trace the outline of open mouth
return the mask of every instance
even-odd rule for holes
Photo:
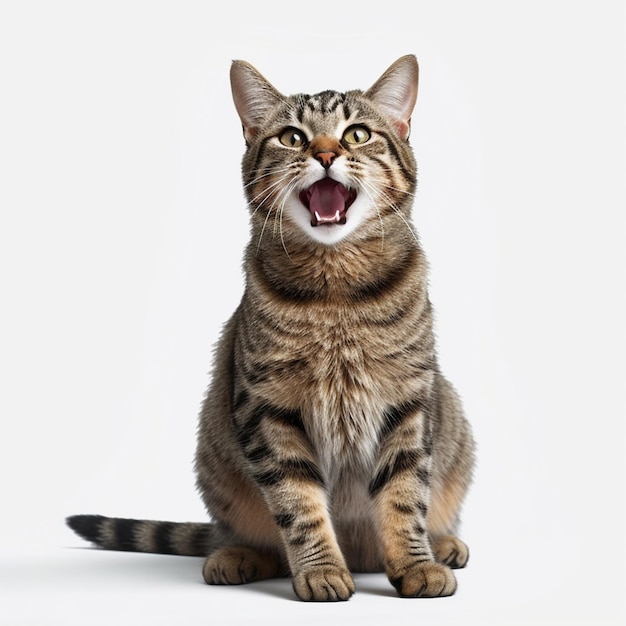
[[[328,177],[318,181],[299,195],[300,201],[304,204],[311,214],[311,226],[345,224],[347,210],[354,201],[357,195],[355,189],[349,189],[337,181]]]

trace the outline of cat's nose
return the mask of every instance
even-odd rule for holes
[[[325,169],[329,169],[335,159],[337,155],[334,151],[321,151],[315,153],[315,157],[321,164]]]

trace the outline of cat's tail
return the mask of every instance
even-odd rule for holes
[[[209,523],[185,523],[114,518],[97,515],[76,515],[66,518],[66,524],[81,537],[105,549],[113,550],[194,556],[206,556],[222,545],[226,544],[228,539],[225,531],[215,524]]]

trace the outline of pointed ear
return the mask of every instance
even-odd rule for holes
[[[230,74],[231,86],[234,103],[242,123],[244,136],[247,144],[251,142],[271,110],[277,103],[283,100],[283,96],[251,65],[245,61],[235,60],[231,66]]]
[[[410,132],[410,120],[417,97],[419,68],[416,57],[412,55],[405,55],[392,64],[376,82],[365,94],[380,108],[382,113],[390,120],[401,139],[407,140]]]

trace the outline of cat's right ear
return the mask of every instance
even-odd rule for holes
[[[283,100],[283,96],[250,64],[244,61],[236,60],[231,64],[230,76],[232,93],[235,106],[241,120],[246,144],[250,144],[263,124],[268,114],[277,104]]]

